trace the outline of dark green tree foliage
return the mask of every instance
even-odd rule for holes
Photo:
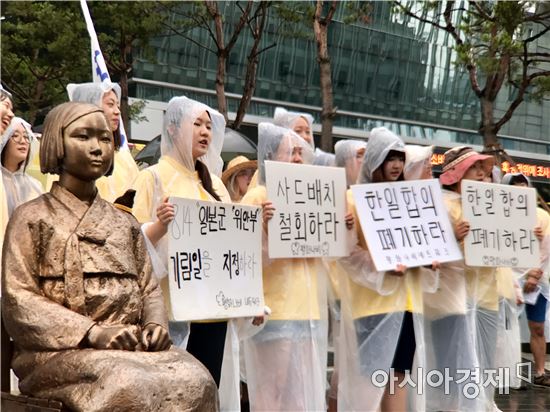
[[[32,123],[40,123],[49,110],[56,105],[68,100],[65,89],[66,83],[75,82],[90,81],[91,72],[90,49],[87,33],[78,2],[20,2],[2,1],[2,15],[4,19],[1,24],[1,69],[2,85],[13,93],[16,113]]]

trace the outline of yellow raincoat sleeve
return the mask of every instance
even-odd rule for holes
[[[2,248],[4,236],[8,221],[8,210],[6,196],[2,179],[0,177],[0,273],[2,266]]]
[[[303,320],[320,318],[317,276],[323,273],[321,259],[313,258],[304,259],[304,258],[295,259],[285,258],[271,259],[265,258],[263,262],[263,280],[264,294],[266,305],[272,309],[270,320]],[[257,186],[247,192],[240,203],[259,206],[267,200],[267,192],[265,186]],[[264,228],[262,239],[264,256],[268,255],[267,232]]]
[[[139,170],[129,150],[121,149],[116,151],[114,157],[114,166],[112,175],[102,177],[96,181],[96,186],[101,197],[107,201],[112,202],[125,193],[127,189],[134,188],[132,184],[139,172]]]
[[[133,186],[136,190],[133,209],[133,214],[140,223],[150,222],[152,219],[151,211],[153,200],[153,192],[155,183],[153,174],[147,169],[146,169],[139,172],[133,184]]]

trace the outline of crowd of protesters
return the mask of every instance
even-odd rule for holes
[[[349,256],[338,259],[310,258],[269,258],[265,252],[262,267],[265,310],[247,321],[247,333],[240,333],[231,320],[205,319],[188,323],[170,319],[168,327],[172,345],[188,351],[205,366],[218,386],[221,410],[239,409],[238,385],[224,385],[225,364],[243,365],[230,373],[246,383],[251,410],[306,411],[367,410],[498,411],[494,401],[495,389],[515,383],[481,385],[475,375],[521,363],[518,317],[525,307],[535,365],[532,383],[550,388],[550,377],[544,370],[546,342],[544,332],[549,296],[550,215],[538,207],[535,232],[541,255],[540,267],[519,269],[467,266],[464,260],[447,263],[433,262],[430,267],[409,268],[401,264],[386,272],[378,272],[362,231],[353,197],[348,189],[345,221],[352,248]],[[120,87],[114,83],[68,85],[69,100],[96,105],[106,117],[113,136],[114,163],[111,170],[95,182],[96,195],[112,203],[130,191],[136,197],[122,208],[132,213],[139,223],[151,268],[162,289],[166,313],[172,314],[168,288],[168,228],[175,215],[169,196],[214,202],[237,203],[261,207],[263,223],[262,250],[268,251],[268,223],[277,213],[266,189],[265,161],[271,161],[345,168],[347,185],[431,179],[432,147],[406,145],[401,138],[386,128],[371,129],[368,140],[343,140],[336,142],[333,155],[315,149],[312,115],[277,108],[272,122],[259,123],[257,161],[239,156],[229,162],[224,172],[221,156],[226,121],[215,109],[186,97],[174,97],[168,104],[162,127],[160,162],[140,171],[127,150],[120,147]],[[26,168],[40,144],[27,121],[14,116],[12,96],[2,88],[0,104],[2,181],[1,190],[0,243],[16,208],[50,190],[57,176],[49,174],[44,187]],[[471,227],[461,214],[461,181],[468,180],[530,187],[529,179],[520,173],[501,176],[492,156],[482,154],[462,145],[447,151],[439,181],[456,240],[461,246]],[[448,385],[425,385],[423,392],[417,389],[427,377],[418,370],[439,372],[449,380]],[[330,343],[335,351],[334,373],[327,377],[327,354]],[[523,294],[541,290],[535,304],[523,304]],[[390,378],[381,384],[372,377],[383,370]],[[3,266],[2,278],[10,277],[10,267]],[[468,389],[475,383],[478,389],[473,397]],[[240,341],[236,352],[226,346]],[[37,395],[24,386],[20,388],[29,395]],[[469,377],[459,378],[462,371],[469,371]]]

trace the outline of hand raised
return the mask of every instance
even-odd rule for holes
[[[162,200],[164,201],[157,207],[156,215],[158,219],[164,226],[168,226],[169,223],[174,219],[175,215],[174,205],[168,202],[168,196]]]

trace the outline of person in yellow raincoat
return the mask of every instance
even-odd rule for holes
[[[342,297],[342,319],[339,357],[338,410],[370,411],[423,410],[423,400],[421,396],[413,396],[414,388],[407,388],[404,379],[409,373],[416,385],[421,385],[424,378],[415,372],[424,366],[425,350],[422,320],[422,289],[433,290],[437,277],[437,271],[421,268],[408,269],[399,263],[394,271],[377,272],[362,232],[358,226],[357,243],[348,257],[339,260],[347,274],[347,281],[342,283],[340,289]],[[400,138],[386,128],[376,128],[371,131],[357,184],[387,182],[404,180],[403,171],[405,159],[405,147]],[[357,216],[355,204],[351,191],[348,191],[348,208]],[[436,269],[439,264],[433,261],[432,267]]]
[[[541,288],[535,304],[525,304],[525,309],[530,335],[530,345],[534,360],[535,369],[532,383],[537,386],[544,387],[550,387],[550,377],[545,371],[545,364],[546,342],[544,327],[548,310],[548,301],[550,300],[549,271],[550,241],[550,216],[547,211],[537,206],[537,225],[535,232],[540,243],[541,249],[541,263],[540,267],[528,269],[517,268],[513,270],[517,281],[520,281],[526,293],[533,292],[537,286]],[[508,173],[502,179],[501,183],[525,187],[530,186],[529,178],[521,173],[512,174]]]
[[[12,102],[12,95],[0,86],[0,137],[5,132],[14,116]],[[0,268],[1,270],[2,252],[2,247],[5,229],[9,218],[8,215],[8,211],[6,195],[3,183],[0,178]]]
[[[249,190],[241,203],[262,206],[264,221],[263,248],[263,280],[265,304],[271,308],[271,316],[263,329],[254,336],[244,341],[244,349],[251,410],[294,411],[325,410],[325,394],[327,343],[326,277],[321,260],[317,258],[287,258],[269,259],[267,255],[267,220],[276,218],[276,211],[267,197],[265,167],[266,160],[303,164],[311,162],[313,155],[311,148],[304,140],[291,130],[266,123],[260,123],[258,127],[258,151],[259,185]]]
[[[6,198],[8,219],[11,216],[16,207],[39,196],[43,191],[41,184],[35,179],[26,173],[26,168],[29,161],[32,156],[31,149],[31,144],[35,138],[30,125],[24,120],[18,117],[14,117],[6,131],[2,134],[0,143],[2,180]]]
[[[134,183],[137,192],[134,204],[134,214],[140,223],[147,223],[143,228],[151,257],[152,256],[156,274],[164,291],[168,312],[171,313],[168,289],[167,270],[168,237],[166,236],[169,222],[174,218],[174,207],[167,202],[169,196],[210,201],[221,201],[230,202],[229,194],[220,179],[209,172],[211,164],[217,164],[221,159],[220,154],[223,141],[225,122],[223,116],[206,105],[185,97],[175,97],[169,102],[164,118],[161,143],[161,157],[158,163],[141,171]],[[171,335],[178,346],[184,347],[207,367],[219,387],[227,324],[226,320],[211,322],[192,322],[189,327],[189,339],[186,346],[188,327],[186,322],[170,322]]]
[[[240,155],[228,162],[226,170],[223,173],[221,178],[229,193],[233,202],[239,203],[248,190],[252,178],[257,169],[257,160],[249,160],[247,157]]]
[[[496,267],[470,267],[463,260],[442,265],[439,290],[427,304],[426,313],[432,321],[430,329],[435,359],[431,366],[442,371],[447,367],[452,378],[449,393],[444,395],[444,386],[427,388],[427,410],[492,410],[494,406],[494,385],[481,385],[486,370],[495,368],[495,347],[497,342],[498,312],[499,307],[496,274]],[[461,180],[484,181],[491,172],[494,162],[491,156],[479,154],[469,147],[462,146],[447,150],[442,174],[439,178],[444,190],[444,200],[457,241],[462,244],[471,227],[462,217]]]
[[[281,107],[277,107],[274,112],[273,123],[278,126],[292,130],[306,142],[310,146],[311,150],[315,150],[315,145],[313,131],[313,116],[307,113],[300,112],[288,111]],[[250,189],[258,185],[258,170],[253,177],[250,184]],[[315,155],[310,163],[314,164]]]
[[[330,388],[328,392],[328,411],[332,412],[337,410],[338,374],[338,345],[340,330],[340,298],[339,284],[342,277],[346,275],[337,260],[329,262],[329,276],[331,289],[329,295],[329,306],[333,322],[331,325],[331,333],[333,341],[334,353],[334,370],[330,382]],[[346,182],[348,188],[356,182],[365,152],[366,148],[366,141],[356,140],[340,140],[334,145],[335,159],[336,166],[345,168],[346,174]]]
[[[102,108],[108,120],[114,136],[116,149],[114,160],[113,171],[110,176],[105,176],[97,180],[96,185],[102,198],[110,202],[123,195],[127,190],[132,188],[132,184],[138,174],[139,170],[128,148],[121,146],[120,122],[122,121],[120,115],[120,105],[121,91],[120,87],[117,83],[103,82],[97,82],[93,83],[67,84],[67,90],[70,101],[92,103]],[[50,187],[53,180],[50,175],[46,187]]]

